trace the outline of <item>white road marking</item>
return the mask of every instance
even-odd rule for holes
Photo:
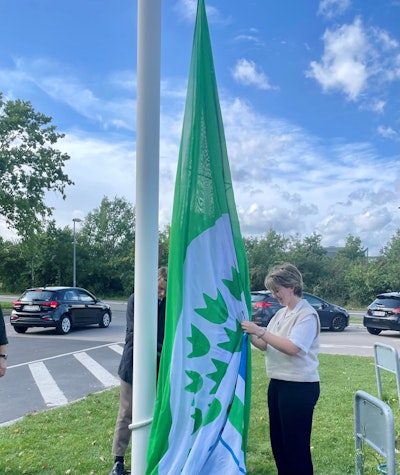
[[[123,351],[123,347],[122,347],[119,345],[109,345],[109,348],[116,352],[117,353],[121,355],[122,355]]]
[[[46,367],[42,362],[29,364],[29,368],[38,388],[40,391],[45,402],[47,406],[59,406],[64,405],[68,403],[67,399],[62,392]]]
[[[74,357],[92,373],[105,387],[111,387],[118,386],[120,383],[118,379],[116,378],[102,366],[96,361],[92,358],[86,353],[81,352],[74,354]]]
[[[41,360],[34,360],[18,364],[12,365],[8,365],[8,369],[25,366],[33,363],[47,361],[64,357],[65,356],[73,355],[77,353],[77,351],[71,351],[73,352],[69,352],[49,357],[40,359]],[[86,352],[84,351],[90,351],[96,349],[103,348],[111,346],[115,346],[108,343],[106,344],[100,345],[86,348],[78,351]]]

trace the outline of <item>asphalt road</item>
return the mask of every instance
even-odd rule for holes
[[[57,335],[53,329],[30,329],[24,334],[17,334],[10,326],[8,316],[5,320],[9,340],[8,351],[8,369],[5,377],[0,379],[0,425],[9,424],[27,414],[41,411],[49,408],[61,406],[84,397],[88,394],[97,392],[117,386],[119,382],[117,372],[125,335],[125,320],[126,302],[108,302],[112,306],[113,318],[109,327],[104,329],[97,326],[82,329],[72,330],[68,335]],[[322,331],[320,340],[322,353],[348,355],[373,356],[373,345],[377,341],[391,345],[400,353],[400,332],[384,332],[378,336],[371,335],[363,328],[361,317],[359,324],[353,324],[341,333]]]
[[[351,324],[344,332],[336,333],[322,330],[320,340],[320,353],[345,355],[369,356],[374,357],[374,346],[375,342],[383,343],[394,347],[400,355],[400,332],[384,331],[379,335],[373,335],[369,334],[362,324],[362,318],[359,324]]]
[[[9,343],[8,348],[8,368],[5,376],[0,379],[0,425],[8,424],[28,414],[63,405],[94,393],[120,385],[117,373],[125,336],[125,320],[126,302],[110,302],[113,312],[112,321],[108,329],[95,326],[73,330],[66,335],[57,335],[53,329],[30,328],[25,334],[17,334],[10,325],[8,316],[5,317],[6,326]]]

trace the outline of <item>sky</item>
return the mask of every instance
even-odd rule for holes
[[[246,236],[263,237],[272,229],[286,237],[302,239],[315,233],[321,235],[322,246],[343,246],[349,234],[360,238],[369,255],[377,255],[400,228],[400,93],[400,0],[206,0],[215,68],[235,197],[242,234]],[[59,227],[72,226],[72,218],[83,218],[100,205],[102,198],[123,197],[135,205],[137,0],[0,0],[0,89],[5,99],[30,101],[35,110],[51,117],[58,131],[66,135],[56,146],[72,158],[66,162],[65,171],[75,184],[66,188],[66,200],[53,192],[47,194],[46,204],[54,208],[53,216]],[[163,0],[162,5],[160,143],[160,185],[159,226],[161,230],[171,222],[174,185],[191,53],[196,7],[196,0]],[[15,237],[0,217],[0,234],[7,239]]]

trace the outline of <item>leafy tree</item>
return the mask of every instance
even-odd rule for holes
[[[135,208],[126,199],[115,197],[113,201],[104,196],[99,208],[95,209],[87,215],[81,228],[76,234],[77,242],[77,263],[81,269],[81,277],[77,278],[78,284],[96,293],[103,294],[125,295],[130,293],[133,285],[134,277],[135,216]]]
[[[169,245],[170,239],[170,226],[166,226],[163,231],[159,232],[159,266],[167,266],[168,264]]]
[[[332,260],[333,266],[333,271],[331,275],[331,287],[333,299],[345,305],[349,303],[356,306],[363,306],[370,300],[371,290],[370,285],[367,285],[367,281],[366,277],[369,271],[366,250],[362,246],[361,238],[349,235],[346,240],[345,246],[338,251]]]
[[[53,219],[48,225],[46,231],[38,234],[35,240],[35,246],[31,247],[32,264],[35,280],[35,285],[39,286],[44,285],[72,285],[72,279],[73,237],[72,230],[68,226],[62,229],[57,227]]]
[[[337,255],[339,258],[342,257],[351,261],[365,260],[367,256],[367,249],[362,247],[362,243],[360,238],[355,236],[349,235],[346,240],[346,244],[343,248],[338,250]]]
[[[54,221],[50,221],[45,231],[41,231],[34,236],[15,242],[6,241],[0,244],[0,282],[5,290],[13,292],[20,293],[28,287],[48,285],[72,285],[72,231],[67,227],[63,229],[57,228]]]
[[[347,238],[346,245],[332,258],[326,257],[326,250],[321,245],[321,236],[316,234],[300,239],[296,236],[287,238],[271,229],[263,238],[252,237],[243,239],[248,259],[252,290],[264,289],[264,277],[273,265],[287,261],[295,263],[303,273],[305,289],[330,301],[347,306],[366,306],[378,293],[400,289],[400,228],[382,250],[378,258],[368,260],[360,239],[351,235]],[[99,207],[90,212],[76,233],[77,269],[78,285],[85,287],[100,296],[128,296],[132,288],[134,275],[135,237],[135,208],[123,198],[115,197],[113,201],[104,196]],[[72,271],[73,233],[71,227],[57,228],[54,221],[50,221],[45,229],[16,242],[4,241],[0,236],[0,290],[19,293],[29,286],[51,284],[70,285],[72,281]],[[168,265],[170,227],[166,226],[164,230],[159,232],[159,265]]]
[[[31,274],[30,270],[31,266],[31,262],[26,255],[23,244],[21,242],[1,241],[0,260],[0,279],[1,289],[7,291],[19,294],[28,287],[30,286],[31,280]]]
[[[304,238],[303,241],[292,238],[289,251],[287,254],[287,260],[297,266],[301,272],[303,277],[305,291],[306,289],[313,293],[317,293],[318,289],[325,277],[325,272],[324,268],[327,260],[326,250],[321,244],[321,235],[314,233],[312,235]]]
[[[395,234],[382,250],[381,254],[382,258],[380,270],[383,271],[387,281],[387,285],[385,291],[400,291],[400,229],[398,229]]]
[[[285,253],[288,243],[288,239],[271,229],[262,239],[252,238],[245,238],[244,241],[248,259],[250,275],[250,284],[252,290],[257,290],[264,289],[264,283],[265,277],[272,266],[282,262],[285,260]]]
[[[46,191],[53,191],[60,192],[65,200],[64,186],[74,184],[63,171],[64,162],[71,157],[54,148],[58,140],[64,137],[64,134],[57,133],[55,125],[49,125],[51,118],[35,111],[30,103],[19,100],[11,101],[4,101],[0,92],[0,212],[9,226],[15,229],[20,236],[29,236],[40,229],[41,222],[52,214],[52,209],[45,205],[44,200]]]

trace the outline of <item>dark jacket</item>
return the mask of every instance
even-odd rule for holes
[[[134,316],[134,293],[128,299],[126,315],[126,331],[125,344],[120,363],[118,371],[119,377],[124,381],[132,385],[133,375],[133,338]],[[165,310],[166,299],[164,298],[158,302],[158,320],[157,343],[157,372],[158,369],[162,346],[164,338]]]
[[[0,345],[3,345],[8,344],[8,341],[6,333],[5,324],[3,314],[1,307],[0,308]]]

